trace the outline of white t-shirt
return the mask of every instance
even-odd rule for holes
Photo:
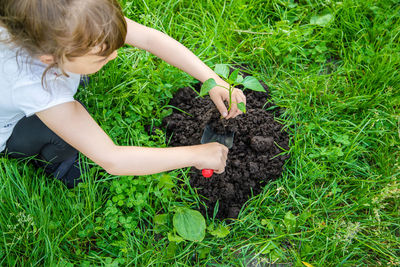
[[[0,152],[4,151],[6,142],[11,135],[13,129],[17,122],[25,116],[30,116],[38,112],[63,103],[74,101],[74,96],[79,85],[80,75],[68,72],[69,77],[62,75],[60,70],[56,69],[51,69],[46,75],[44,84],[45,88],[42,85],[42,75],[47,66],[39,60],[30,58],[28,55],[21,54],[16,57],[17,50],[9,44],[0,41]],[[4,40],[7,35],[6,29],[0,27],[0,40]]]

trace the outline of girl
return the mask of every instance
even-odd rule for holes
[[[117,49],[126,44],[146,50],[186,72],[202,82],[213,77],[219,85],[228,86],[225,82],[184,46],[170,37],[156,30],[144,26],[124,17],[117,0],[1,0],[0,7],[0,151],[12,157],[29,157],[37,154],[36,163],[71,188],[80,181],[80,170],[77,158],[78,150],[113,175],[144,175],[193,166],[199,169],[214,169],[216,173],[222,173],[225,167],[228,150],[225,146],[215,143],[182,147],[158,148],[127,146],[117,146],[113,142],[92,118],[83,105],[73,99],[79,85],[80,75],[95,73],[111,60],[117,58]],[[235,117],[241,113],[234,104],[228,115],[224,101],[228,100],[228,90],[218,86],[209,91],[211,98],[223,117],[227,119]],[[232,99],[238,103],[246,100],[241,90],[235,89]]]

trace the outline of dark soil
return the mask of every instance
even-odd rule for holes
[[[219,202],[218,212],[216,217],[220,219],[229,218],[236,218],[243,204],[253,195],[259,194],[267,183],[279,177],[285,160],[290,156],[286,155],[276,156],[282,152],[279,146],[288,150],[288,136],[286,132],[281,130],[284,126],[274,120],[274,112],[280,112],[278,108],[266,110],[274,104],[266,103],[269,98],[269,94],[247,90],[244,91],[247,101],[247,113],[228,120],[220,119],[220,115],[209,97],[201,98],[190,88],[186,87],[179,90],[175,95],[170,104],[192,115],[190,116],[174,109],[172,114],[164,119],[163,125],[167,130],[167,137],[171,136],[169,146],[182,146],[199,144],[205,124],[211,124],[216,132],[223,133],[228,130],[235,131],[233,147],[229,151],[227,165],[224,174],[215,174],[210,178],[204,178],[199,170],[192,168],[190,175],[190,183],[193,188],[197,188],[197,192],[206,198],[207,211],[202,210],[203,215],[207,212],[210,217],[213,215],[216,202]],[[200,83],[194,88],[200,91]],[[267,87],[263,84],[264,88],[268,91]]]

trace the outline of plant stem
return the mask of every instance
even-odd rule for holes
[[[232,103],[232,98],[231,100],[232,94],[232,87],[229,83],[229,90],[228,88],[229,92],[229,102],[228,113],[230,111]]]

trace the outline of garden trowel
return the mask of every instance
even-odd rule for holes
[[[207,124],[204,129],[202,137],[200,142],[203,144],[213,142],[217,142],[224,145],[230,149],[233,145],[234,136],[234,132],[230,131],[226,132],[223,134],[219,134],[215,132],[211,125]],[[213,173],[213,170],[207,169],[203,169],[202,171],[202,175],[207,178],[211,177]]]

